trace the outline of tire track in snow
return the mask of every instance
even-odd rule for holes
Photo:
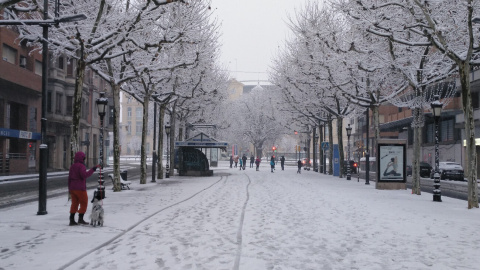
[[[159,210],[144,218],[117,235],[111,239],[101,244],[95,248],[82,254],[76,258],[69,262],[59,268],[59,270],[63,270],[69,267],[78,261],[89,255],[110,244],[127,233],[131,231],[144,222],[158,214],[173,207],[177,206],[192,199],[198,195],[208,190],[225,179],[226,181],[228,178],[228,176],[221,176],[220,179],[209,186],[201,190],[189,197],[181,201],[174,203]],[[248,200],[248,186],[250,183],[250,178],[247,187],[247,202]],[[241,223],[243,223],[244,210],[243,210]],[[245,210],[246,205],[244,205]],[[241,229],[240,234],[241,236]]]
[[[249,187],[251,183],[251,180],[249,176],[245,174],[248,179],[248,183],[246,186],[246,199],[242,208],[242,210],[239,227],[237,233],[237,252],[235,262],[233,269],[238,270],[239,269],[240,261],[242,254],[242,242],[243,238],[242,235],[244,220],[247,205],[249,201]]]

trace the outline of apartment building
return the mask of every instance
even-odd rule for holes
[[[18,33],[12,28],[0,27],[0,53],[2,57],[0,64],[0,175],[38,172],[39,160],[39,147],[41,140],[41,109],[42,91],[41,87],[42,73],[42,55],[17,39]],[[47,120],[46,135],[45,141],[48,147],[48,171],[67,170],[70,166],[70,138],[72,126],[73,98],[75,83],[75,71],[76,61],[62,56],[55,56],[50,55],[48,75],[46,116]],[[80,128],[80,150],[85,151],[88,157],[87,164],[92,165],[98,163],[99,143],[99,117],[96,109],[95,102],[101,91],[106,91],[108,97],[111,92],[106,83],[89,70],[86,72],[82,98],[82,110]],[[110,108],[105,119],[106,135],[113,119],[109,116],[113,115]]]

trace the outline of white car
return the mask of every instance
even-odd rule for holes
[[[439,162],[439,171],[441,180],[446,179],[464,181],[464,170],[462,166],[458,163],[454,162]],[[431,174],[431,178],[433,179],[434,172],[434,168]]]

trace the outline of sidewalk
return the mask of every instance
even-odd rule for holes
[[[273,174],[266,163],[262,164],[259,172],[249,168],[242,170],[229,168],[222,161],[219,168],[214,168],[214,177],[174,177],[155,183],[139,184],[135,180],[130,189],[115,193],[108,190],[103,205],[105,212],[105,227],[68,226],[68,212],[70,204],[65,198],[48,199],[47,215],[37,216],[37,203],[0,210],[0,269],[210,269],[424,269],[477,269],[480,264],[478,253],[480,214],[479,209],[467,210],[467,202],[445,197],[441,203],[432,202],[431,194],[411,195],[409,190],[386,191],[376,190],[374,186],[307,171],[297,174],[295,167],[288,167],[282,172],[278,166]],[[89,220],[90,204],[85,217]],[[87,192],[92,197],[93,189]]]

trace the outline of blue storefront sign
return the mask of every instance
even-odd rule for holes
[[[339,176],[340,174],[340,157],[338,144],[334,144],[333,147],[334,148],[333,157],[334,162],[333,163],[333,175],[335,176]]]
[[[7,137],[24,139],[29,140],[41,140],[41,133],[31,132],[19,130],[9,129],[4,128],[0,128],[0,137]]]

